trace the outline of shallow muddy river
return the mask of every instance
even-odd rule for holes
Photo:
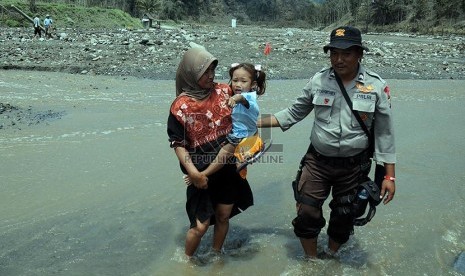
[[[185,189],[175,156],[167,141],[166,120],[170,104],[174,97],[174,81],[159,81],[143,79],[19,71],[0,71],[0,102],[41,111],[63,112],[61,118],[43,121],[37,124],[0,129],[0,275],[200,275],[413,275],[460,275],[452,269],[455,259],[465,248],[465,211],[463,204],[465,197],[465,147],[462,140],[465,135],[465,80],[388,80],[391,87],[398,153],[396,197],[392,203],[378,207],[377,214],[369,224],[355,229],[355,234],[342,249],[339,259],[305,262],[300,244],[294,235],[291,224],[295,210],[291,186],[300,159],[307,147],[313,116],[309,117],[285,133],[276,128],[271,132],[274,143],[282,146],[282,151],[269,153],[268,158],[250,167],[248,176],[255,198],[255,205],[231,220],[231,227],[225,246],[225,254],[220,258],[210,258],[207,253],[211,243],[211,232],[202,241],[198,263],[186,263],[183,259],[183,243],[188,220],[184,210]],[[273,113],[291,104],[307,80],[269,81],[267,92],[260,100],[262,113]],[[319,237],[321,246],[327,241],[326,234]]]

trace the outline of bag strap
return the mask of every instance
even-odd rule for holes
[[[371,134],[370,132],[365,124],[361,118],[359,114],[359,113],[354,110],[353,111],[353,106],[352,102],[349,97],[340,77],[334,72],[336,80],[339,86],[346,101],[355,117],[362,128],[368,137],[371,144],[372,138]]]

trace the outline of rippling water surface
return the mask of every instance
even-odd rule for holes
[[[16,128],[0,129],[0,275],[189,275],[207,274],[240,275],[459,275],[452,267],[457,255],[465,249],[464,208],[465,191],[464,128],[465,81],[440,80],[434,81],[389,80],[392,90],[398,153],[396,199],[387,206],[380,206],[374,219],[364,227],[356,228],[355,234],[342,249],[339,260],[304,261],[300,244],[293,234],[291,223],[295,210],[290,185],[300,159],[308,145],[312,115],[285,133],[272,129],[273,142],[282,146],[282,152],[272,152],[263,162],[249,167],[249,179],[255,198],[255,205],[242,214],[232,219],[224,256],[210,256],[211,232],[203,239],[196,262],[187,264],[183,258],[183,243],[189,220],[184,211],[185,189],[174,153],[168,146],[166,131],[166,119],[174,93],[174,81],[162,81],[36,72],[0,71],[0,102],[25,108],[31,106],[38,110],[64,112],[62,118]],[[267,92],[260,100],[262,113],[272,113],[290,105],[305,84],[305,80],[269,81]],[[328,239],[324,233],[319,239],[321,250]]]

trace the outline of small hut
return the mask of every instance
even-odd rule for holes
[[[150,28],[151,26],[152,28],[152,22],[153,18],[147,14],[144,14],[141,20],[142,22],[143,27],[146,29]]]

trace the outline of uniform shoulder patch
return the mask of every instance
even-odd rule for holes
[[[327,74],[329,75],[329,73],[331,68],[324,68],[322,69],[313,75],[311,79],[313,80],[316,79],[321,78]]]
[[[366,69],[366,74],[368,74],[370,76],[378,79],[384,83],[385,81],[381,78],[382,77],[377,74],[377,73],[367,70]]]
[[[332,68],[328,67],[326,67],[322,68],[319,72],[319,73],[323,73],[330,70]]]

